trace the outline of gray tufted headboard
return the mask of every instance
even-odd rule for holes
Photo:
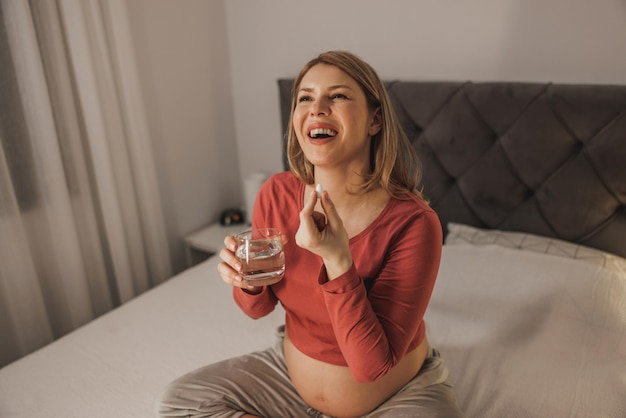
[[[526,83],[415,82],[396,81],[387,83],[388,92],[405,131],[418,154],[424,170],[423,179],[424,192],[439,215],[444,228],[451,221],[485,228],[528,232],[579,243],[626,257],[626,86],[570,85]],[[285,133],[289,115],[292,79],[280,79],[279,83],[282,124]]]

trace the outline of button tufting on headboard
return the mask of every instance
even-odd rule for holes
[[[416,150],[424,168],[423,183],[425,193],[438,213],[444,226],[451,221],[482,227],[529,232],[569,240],[626,257],[626,86],[571,85],[524,83],[416,82],[393,81],[386,84],[392,102],[407,136]],[[288,118],[291,80],[280,80],[279,84],[282,97],[281,112],[284,130]]]

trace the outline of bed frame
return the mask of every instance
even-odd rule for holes
[[[386,83],[389,95],[406,134],[417,152],[423,167],[423,190],[440,217],[445,235],[447,222],[457,222],[482,228],[527,232],[577,243],[626,257],[626,86],[522,83],[422,82],[393,81]],[[293,79],[279,79],[278,83],[280,96],[282,128],[285,134],[289,116]],[[285,170],[289,166],[283,157]]]

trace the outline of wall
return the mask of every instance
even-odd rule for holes
[[[280,125],[276,79],[295,75],[303,64],[317,53],[329,49],[348,49],[369,61],[384,79],[502,81],[543,81],[581,83],[611,83],[626,84],[626,2],[618,0],[476,0],[467,2],[443,0],[398,0],[376,1],[350,0],[319,0],[314,3],[278,0],[256,2],[248,0],[228,0],[226,4],[229,45],[232,73],[235,125],[240,165],[244,178],[253,171],[275,172],[282,169],[280,157]]]
[[[162,0],[128,0],[127,4],[145,102],[148,122],[152,139],[174,271],[179,271],[185,267],[182,239],[186,234],[217,220],[222,209],[227,206],[240,206],[240,182],[235,142],[228,47],[226,40],[224,1],[187,0],[183,2]]]

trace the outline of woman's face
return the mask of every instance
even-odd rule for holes
[[[308,160],[316,167],[342,167],[362,173],[369,170],[369,139],[381,129],[379,110],[370,111],[363,91],[357,82],[337,67],[323,64],[319,64],[312,67],[303,77],[297,92],[296,104],[293,115],[293,125],[299,144]]]

